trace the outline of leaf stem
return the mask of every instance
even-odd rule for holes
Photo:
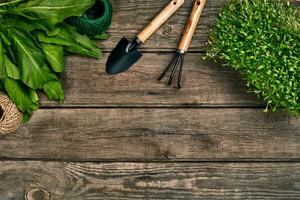
[[[11,1],[3,3],[0,4],[0,7],[14,4],[19,3],[25,0],[14,0],[16,1]],[[1,9],[0,12],[1,14]]]

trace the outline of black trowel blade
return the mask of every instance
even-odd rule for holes
[[[142,57],[142,54],[136,49],[138,43],[134,45],[134,42],[129,42],[126,38],[122,38],[121,40],[116,47],[112,52],[109,57],[106,64],[106,70],[108,74],[113,75],[121,73],[127,70],[134,64]]]

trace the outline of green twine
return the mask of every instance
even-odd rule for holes
[[[69,19],[69,23],[77,28],[78,33],[86,34],[91,37],[99,35],[104,33],[109,27],[111,25],[112,19],[113,8],[109,0],[96,0],[96,1],[93,7],[85,12],[83,16],[79,17],[73,17]]]

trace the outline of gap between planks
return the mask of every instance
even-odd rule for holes
[[[171,160],[163,159],[165,160],[145,159],[99,159],[95,160],[91,159],[87,160],[81,159],[70,159],[40,158],[22,158],[4,157],[0,157],[0,162],[52,162],[65,163],[63,162],[70,163],[92,163],[99,164],[122,163],[142,163],[149,164],[153,163],[160,164],[189,164],[187,163],[194,164],[228,164],[232,163],[241,164],[265,164],[288,163],[300,163],[300,158],[264,158],[260,159],[246,158],[242,158],[232,159],[234,158],[226,159],[211,159],[188,160],[183,159],[179,160]]]
[[[42,104],[40,109],[48,110],[46,109],[131,109],[170,109],[168,108],[175,109],[231,109],[235,108],[248,109],[250,108],[255,109],[264,109],[266,106],[262,104],[255,105],[249,104],[187,104],[183,105],[177,104],[128,104],[102,104],[92,105],[68,104],[66,105],[53,105],[43,106]]]

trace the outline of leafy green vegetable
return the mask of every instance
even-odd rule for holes
[[[3,42],[3,46],[4,45],[10,46],[11,44],[8,39],[6,35],[2,33],[0,33],[0,37]]]
[[[4,77],[5,73],[4,58],[4,50],[3,43],[0,37],[0,76],[1,78]]]
[[[103,33],[95,36],[93,36],[93,39],[100,40],[104,40],[109,39],[110,35],[106,33]]]
[[[224,60],[226,64],[231,66],[240,71],[248,83],[248,86],[261,98],[267,103],[267,108],[271,108],[274,111],[278,109],[284,109],[292,113],[300,113],[300,26],[299,13],[288,3],[284,3],[278,0],[231,0],[219,15],[217,22],[211,34],[209,44],[208,55],[213,58],[218,57]]]
[[[30,36],[21,31],[16,28],[11,27],[8,29],[10,40],[11,38],[12,47],[15,53],[15,55],[18,59],[20,66],[21,76],[21,80],[27,85],[33,89],[42,89],[43,85],[49,82],[57,79],[56,75],[49,70],[45,61],[45,57],[41,51],[32,40],[29,40]]]
[[[9,95],[16,104],[19,109],[23,112],[34,111],[38,109],[39,108],[39,104],[36,92],[32,89],[28,87],[27,87],[23,84],[20,81],[9,78],[7,78],[4,80],[4,84],[5,88]]]
[[[4,79],[4,87],[7,92],[9,96],[16,105],[20,111],[22,111],[24,115],[23,120],[24,123],[28,121],[33,111],[35,111],[39,109],[39,98],[35,90],[32,89],[26,86],[20,81],[9,78],[5,78],[7,79]]]
[[[69,35],[66,31],[59,27],[56,27],[55,31],[56,29],[57,34],[51,36],[47,35],[44,31],[37,31],[34,33],[37,39],[40,43],[53,44],[61,46],[71,46],[73,42],[71,35]],[[65,33],[67,34],[64,34]]]
[[[21,30],[27,33],[27,34],[31,34],[31,32],[38,29],[39,30],[41,30],[46,31],[47,35],[48,33],[50,36],[53,31],[48,28],[47,26],[43,25],[40,21],[36,20],[37,21],[31,21],[25,18],[21,18],[16,16],[11,16],[13,17],[5,18],[5,20],[3,22],[3,26],[8,27],[16,27]]]
[[[51,67],[54,72],[59,73],[63,72],[65,67],[64,54],[64,49],[63,47],[58,45],[52,44],[41,43],[42,48],[46,58]]]
[[[82,1],[74,0],[30,0],[16,6],[8,8],[8,13],[14,15],[18,15],[26,18],[30,20],[37,20],[41,23],[50,27],[54,27],[57,24],[63,22],[67,18],[73,16],[80,16],[89,8],[94,4],[95,0],[86,0]]]
[[[11,61],[8,56],[4,54],[4,64],[5,70],[4,74],[8,76],[7,77],[17,80],[20,80],[21,77],[19,68],[13,63]]]
[[[63,24],[63,25],[56,27],[57,31],[56,30],[57,34],[52,36],[48,36],[46,33],[41,31],[36,33],[37,38],[39,42],[64,46],[64,49],[69,52],[72,53],[78,54],[82,56],[86,56],[96,58],[101,58],[102,56],[101,50],[97,47],[96,43],[91,40],[90,40],[88,36],[77,33],[75,28],[70,26],[66,24]]]
[[[88,36],[79,34],[76,30],[77,29],[68,25],[65,25],[66,29],[71,36],[72,34],[73,41],[73,45],[69,46],[66,47],[66,51],[84,56],[92,57],[94,58],[98,58],[98,59],[102,57],[102,53],[100,49],[97,47],[96,43],[90,40]]]
[[[4,86],[1,80],[0,81],[0,89],[1,91],[5,90]]]
[[[5,91],[21,111],[24,113],[23,122],[27,122],[33,112],[39,108],[39,99],[37,91],[42,90],[50,100],[56,100],[62,103],[65,99],[62,85],[56,74],[63,72],[65,68],[64,51],[90,57],[100,58],[101,52],[96,43],[86,36],[78,34],[74,28],[62,22],[67,18],[73,16],[79,16],[92,6],[95,0],[83,0],[79,1],[75,0],[12,0],[4,3],[0,3],[0,90]]]
[[[4,7],[15,5],[16,5],[25,1],[27,0],[10,0],[12,1],[8,1],[6,2],[0,3],[0,7],[3,7],[0,9],[6,12],[6,9],[1,9]]]
[[[0,77],[2,80],[8,77],[16,80],[20,79],[20,72],[18,68],[12,63],[8,57],[4,52],[3,46],[0,38]]]
[[[64,100],[64,95],[62,87],[60,82],[58,81],[52,81],[48,83],[43,86],[43,89],[50,101],[51,100],[59,100],[61,102],[65,101]]]

